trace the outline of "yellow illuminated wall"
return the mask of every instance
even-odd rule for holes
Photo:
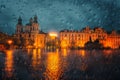
[[[13,63],[14,65],[13,56],[13,51],[12,50],[8,50],[6,51],[5,64],[5,72],[7,77],[12,77],[13,75],[13,71],[14,69],[13,66],[14,68]]]
[[[104,47],[109,47],[115,49],[115,48],[119,48],[120,46],[120,34],[118,34],[114,31],[113,30],[111,34],[108,34],[104,29],[100,28],[98,28],[98,27],[94,29],[89,29],[91,28],[87,27],[81,31],[75,32],[77,31],[65,30],[60,32],[60,38],[61,46],[60,44],[61,48],[65,48],[66,46],[71,47],[73,45],[75,45],[77,47],[84,47],[85,43],[89,41],[91,37],[92,42],[93,40],[94,42],[97,38],[99,40],[101,44],[103,44]],[[74,44],[72,43],[73,41],[74,43]]]

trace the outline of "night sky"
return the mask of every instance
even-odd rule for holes
[[[23,24],[26,25],[29,21],[29,19],[35,15],[39,16],[38,17],[38,20],[40,25],[40,29],[44,31],[45,32],[47,32],[51,30],[55,30],[59,31],[63,29],[73,29],[77,30],[81,29],[86,26],[90,26],[91,28],[95,27],[100,26],[108,30],[113,30],[111,29],[120,30],[120,0],[0,0],[0,31],[8,33],[12,33],[11,34],[15,32],[15,29],[17,22],[18,17],[21,16],[23,20]]]

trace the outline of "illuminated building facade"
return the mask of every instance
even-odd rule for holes
[[[119,34],[115,31],[114,30],[109,34],[108,35],[108,36],[104,44],[106,48],[107,47],[116,48],[120,48],[120,34]]]
[[[103,44],[104,47],[117,48],[119,48],[120,46],[120,34],[118,34],[114,31],[113,30],[111,34],[108,34],[103,28],[97,27],[93,29],[89,29],[91,28],[88,26],[84,28],[80,31],[68,30],[64,30],[60,31],[60,42],[61,42],[60,44],[61,48],[66,48],[75,47],[73,48],[77,47],[84,48],[85,43],[89,41],[91,37],[92,42],[93,41],[94,41],[98,39],[101,44]]]
[[[51,49],[55,49],[59,48],[59,40],[57,32],[51,32],[47,34],[46,37],[46,42],[45,40],[46,44],[46,49],[49,49],[47,50]]]
[[[19,17],[18,22],[16,26],[16,32],[15,37],[19,38],[17,39],[21,39],[21,38],[25,40],[25,44],[27,44],[24,46],[29,47],[30,47],[31,44],[33,48],[33,44],[34,46],[34,48],[44,48],[45,46],[45,38],[46,34],[44,32],[40,31],[39,26],[39,24],[37,20],[37,16],[34,16],[34,20],[32,17],[29,22],[29,23],[24,26],[23,26],[21,17]]]
[[[95,40],[99,40],[100,43],[103,44],[103,47],[107,47],[115,49],[116,48],[120,48],[120,34],[116,33],[118,32],[113,31],[110,33],[109,33],[102,28],[98,27],[96,27],[93,29],[92,29],[88,26],[84,28],[83,29],[78,31],[72,30],[67,30],[67,29],[60,31],[59,36],[60,37],[59,39],[57,33],[55,33],[45,34],[44,32],[40,31],[39,26],[39,24],[37,20],[37,16],[34,16],[34,18],[32,18],[28,21],[30,22],[24,26],[23,27],[22,20],[19,16],[18,22],[16,26],[16,32],[15,37],[16,37],[21,40],[22,38],[25,42],[25,45],[24,46],[29,48],[29,47],[33,46],[31,47],[38,48],[46,48],[44,47],[51,48],[59,48],[59,46],[62,48],[83,48],[85,47],[85,43],[86,43],[91,39],[93,43]]]

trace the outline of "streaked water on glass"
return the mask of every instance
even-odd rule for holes
[[[116,80],[120,79],[119,75],[120,73],[120,50],[70,50],[64,49],[60,51],[61,50],[51,51],[47,51],[39,49],[30,49],[26,50],[6,50],[5,53],[1,52],[0,53],[0,80],[114,80],[112,79]]]

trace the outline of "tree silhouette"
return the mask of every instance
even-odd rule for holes
[[[102,49],[103,47],[103,46],[99,41],[97,38],[93,43],[91,40],[86,43],[85,44],[85,49]]]

